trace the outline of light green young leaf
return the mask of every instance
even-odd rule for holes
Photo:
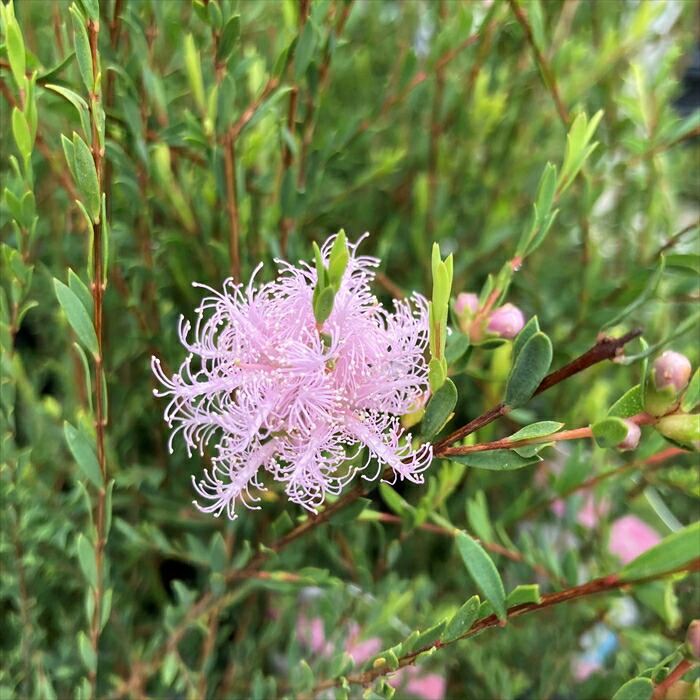
[[[92,322],[83,304],[75,292],[57,279],[54,278],[55,293],[62,308],[63,309],[70,324],[80,341],[90,353],[96,356],[99,351],[97,339]]]
[[[74,32],[74,36],[75,52],[80,74],[84,85],[89,94],[94,91],[94,78],[91,51],[87,31],[85,24],[85,19],[77,6],[73,5],[69,8]]]
[[[97,667],[97,656],[85,632],[81,630],[78,634],[78,647],[81,658],[85,666],[88,671],[95,671]]]
[[[89,19],[95,22],[99,22],[99,0],[79,0],[82,9],[85,13]]]
[[[565,424],[554,421],[540,421],[524,427],[511,435],[507,438],[509,442],[538,438],[550,435],[560,430]]]
[[[598,446],[604,448],[614,447],[620,444],[627,437],[628,427],[622,419],[617,417],[608,417],[591,425],[591,430]]]
[[[317,324],[322,325],[329,317],[332,312],[335,298],[335,291],[331,286],[327,286],[320,291],[316,300],[313,305],[314,316]]]
[[[681,408],[684,412],[688,413],[694,410],[700,402],[700,368],[697,368],[686,390],[681,403]]]
[[[101,198],[96,168],[90,148],[78,134],[74,132],[73,137],[74,156],[76,179],[76,183],[83,196],[86,209],[92,222],[96,223],[100,221],[101,207]]]
[[[498,471],[507,471],[519,469],[542,461],[542,458],[537,455],[530,457],[521,457],[518,453],[513,450],[507,449],[497,449],[485,451],[454,455],[450,455],[451,460],[476,468],[486,469]]]
[[[630,680],[620,687],[613,696],[611,700],[651,700],[654,689],[654,685],[650,679],[645,677],[638,677]]]
[[[6,48],[11,70],[15,82],[20,90],[25,89],[27,79],[25,74],[26,68],[26,61],[25,48],[22,33],[12,10],[6,7],[4,14],[5,28],[5,38]]]
[[[630,389],[619,399],[611,406],[608,412],[608,417],[612,417],[627,418],[639,414],[644,410],[643,406],[642,391],[641,383]]]
[[[67,420],[64,424],[64,433],[67,444],[78,466],[83,474],[93,485],[99,489],[103,488],[104,483],[98,460],[92,444],[82,432],[73,427]]]
[[[461,637],[468,632],[476,620],[480,605],[480,600],[478,595],[474,595],[466,601],[449,621],[441,638],[443,642],[447,643],[455,640]]]
[[[20,154],[26,161],[31,155],[33,147],[33,140],[31,137],[28,123],[25,116],[17,107],[13,107],[12,114],[12,130],[14,139]]]
[[[494,563],[483,547],[463,531],[455,531],[455,539],[458,550],[468,572],[475,583],[488,602],[492,605],[495,612],[500,620],[505,620],[507,616],[505,591],[503,583]]]
[[[520,584],[507,596],[507,606],[509,607],[524,604],[537,604],[541,602],[541,596],[538,584]]]
[[[206,111],[206,103],[202,76],[200,55],[196,47],[192,34],[186,34],[184,41],[184,52],[185,66],[191,92],[199,109],[203,115]]]
[[[69,283],[69,287],[80,300],[89,316],[92,318],[94,311],[94,302],[91,294],[87,287],[73,270],[69,269],[68,273]]]
[[[349,254],[347,246],[347,239],[344,230],[341,229],[335,240],[330,253],[328,267],[329,282],[337,293],[349,260]]]

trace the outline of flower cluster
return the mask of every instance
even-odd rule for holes
[[[278,279],[255,287],[255,273],[247,287],[227,280],[221,293],[205,286],[212,293],[199,304],[194,328],[182,318],[178,334],[189,354],[176,374],[168,378],[156,357],[152,361],[153,370],[163,388],[154,393],[171,398],[164,415],[173,430],[169,443],[181,431],[190,453],[214,441],[216,453],[202,480],[192,479],[202,502],[194,501],[201,510],[219,515],[225,510],[233,520],[237,503],[256,508],[264,471],[283,484],[290,500],[314,512],[328,494],[338,494],[352,477],[376,459],[376,477],[384,464],[392,468],[394,474],[420,484],[433,456],[429,443],[413,449],[410,436],[401,429],[400,416],[421,406],[428,390],[425,355],[429,334],[427,301],[417,293],[409,300],[394,301],[393,314],[379,304],[369,289],[378,259],[357,255],[354,243],[328,319],[320,327],[314,316],[312,297],[318,271],[304,262],[298,267],[279,261]],[[320,249],[327,264],[334,237]]]

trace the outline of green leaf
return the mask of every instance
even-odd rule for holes
[[[611,700],[651,700],[654,689],[654,683],[648,678],[642,677],[638,677],[628,681],[616,691]]]
[[[330,283],[337,293],[349,260],[349,253],[347,247],[347,241],[345,233],[342,229],[336,237],[330,253],[328,268],[329,279]]]
[[[200,55],[196,47],[192,34],[186,34],[184,41],[184,52],[185,66],[191,92],[201,113],[206,113],[206,103],[202,76]]]
[[[541,602],[541,596],[538,584],[523,584],[518,586],[508,595],[506,603],[508,607],[525,604],[537,604]]]
[[[499,619],[503,621],[507,616],[505,590],[502,581],[494,563],[482,546],[462,531],[455,531],[455,538],[459,553],[471,577],[485,598],[492,606]]]
[[[88,105],[82,97],[73,91],[60,85],[48,84],[45,87],[55,92],[63,97],[73,105],[76,109],[80,118],[82,127],[85,132],[89,134],[89,112]],[[62,135],[62,140],[68,138]],[[65,144],[64,149],[65,152]]]
[[[382,498],[386,505],[397,515],[402,518],[408,514],[413,512],[414,508],[409,504],[388,484],[384,482],[380,482],[379,487],[379,491]]]
[[[64,424],[64,435],[69,448],[78,466],[86,478],[95,486],[101,490],[104,484],[98,460],[92,444],[83,433],[73,427],[67,420]]]
[[[87,287],[74,271],[70,268],[68,272],[69,282],[69,287],[80,300],[89,316],[92,317],[94,312],[94,303],[92,295]]]
[[[94,78],[91,51],[86,27],[84,18],[76,6],[74,5],[69,8],[74,32],[74,38],[75,52],[80,74],[84,85],[89,93],[94,92]]]
[[[627,436],[628,432],[628,428],[626,424],[621,418],[615,417],[609,417],[591,425],[591,430],[598,446],[602,448],[614,447],[620,444]]]
[[[478,490],[473,499],[467,498],[466,503],[466,514],[468,522],[472,530],[480,540],[488,542],[494,541],[494,535],[488,510],[488,506],[483,490]]]
[[[89,19],[95,22],[99,22],[99,0],[79,0],[80,5]]]
[[[89,147],[75,131],[73,135],[74,157],[75,161],[76,183],[83,196],[85,205],[92,221],[96,223],[100,221],[101,207],[101,199],[95,163]]]
[[[299,82],[306,72],[316,47],[316,33],[313,24],[309,18],[304,25],[296,47],[293,76],[294,82]]]
[[[78,533],[76,545],[80,567],[88,582],[92,589],[97,589],[98,585],[98,579],[95,556],[95,552],[92,544],[82,533]]]
[[[695,372],[686,390],[681,403],[681,409],[687,413],[695,409],[700,401],[700,368],[695,370]]]
[[[552,344],[548,337],[540,331],[535,333],[525,342],[514,361],[507,383],[504,402],[511,408],[516,408],[525,404],[532,396],[542,380],[546,375],[552,361]]]
[[[690,271],[696,274],[700,274],[700,254],[692,253],[672,253],[664,255],[667,267],[674,267]]]
[[[112,606],[113,594],[113,588],[107,588],[104,592],[102,599],[100,613],[100,631],[103,630],[110,616]]]
[[[13,107],[12,114],[12,128],[13,136],[18,148],[20,154],[26,161],[31,155],[33,145],[33,141],[31,137],[28,123],[25,116],[17,107]]]
[[[328,319],[332,312],[335,298],[335,291],[330,285],[321,290],[313,306],[314,316],[316,320],[317,324],[321,325]]]
[[[519,469],[542,461],[542,458],[537,455],[528,458],[522,457],[513,450],[505,449],[490,450],[465,454],[450,455],[449,458],[462,464],[477,468],[499,471],[506,471]]]
[[[476,620],[480,605],[479,595],[475,595],[466,601],[449,621],[441,638],[444,643],[451,642],[461,637],[468,632]]]
[[[225,24],[220,37],[216,56],[217,62],[225,63],[230,57],[234,49],[240,35],[240,15],[233,15]]]
[[[700,540],[700,520],[687,526],[681,530],[670,535],[653,547],[646,551],[623,567],[618,574],[619,579],[630,580],[655,576],[679,568],[699,557],[698,544]]]
[[[95,671],[97,667],[97,656],[85,632],[81,630],[78,634],[78,645],[80,656],[87,670],[91,671]]]
[[[412,640],[410,648],[405,650],[412,652],[423,648],[432,646],[441,636],[447,623],[446,619],[442,621],[415,636]]]
[[[226,565],[227,556],[226,555],[226,547],[222,533],[217,531],[212,536],[210,542],[208,556],[208,561],[213,572],[217,573],[221,573]]]
[[[560,430],[565,424],[554,421],[540,421],[524,427],[506,439],[510,442],[538,438],[550,435]]]
[[[370,499],[363,498],[359,498],[348,506],[331,517],[329,522],[333,525],[338,526],[351,522],[358,518],[361,514],[371,502]]]
[[[451,417],[458,398],[457,390],[451,379],[446,378],[441,387],[433,394],[426,407],[424,416],[421,423],[420,432],[421,440],[428,441],[438,434]]]
[[[428,371],[429,384],[432,391],[435,392],[444,384],[446,378],[446,374],[443,363],[438,358],[432,358],[429,363],[429,373]]]
[[[518,356],[528,340],[540,330],[537,316],[532,316],[527,322],[515,339],[513,343],[513,348],[512,352],[513,360],[515,360]]]
[[[642,395],[642,388],[640,383],[630,389],[619,399],[611,406],[608,412],[608,417],[627,418],[638,414],[644,411]]]
[[[26,69],[26,61],[25,48],[22,34],[13,12],[11,15],[9,9],[5,15],[5,42],[11,70],[16,83],[20,90],[24,90],[27,80],[25,73]]]
[[[89,352],[96,356],[99,351],[97,339],[92,322],[83,304],[75,292],[57,279],[54,278],[54,285],[57,298],[70,324],[80,341]]]

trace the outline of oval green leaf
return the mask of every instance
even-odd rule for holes
[[[598,446],[604,448],[613,447],[620,444],[627,436],[628,428],[624,421],[620,418],[616,417],[610,417],[597,422],[591,425],[591,430]]]
[[[540,332],[540,330],[537,316],[532,316],[528,321],[516,337],[513,343],[513,358],[515,360],[526,343],[535,333]]]
[[[480,604],[480,600],[478,595],[474,595],[464,603],[454,616],[449,621],[442,636],[442,641],[446,643],[451,642],[461,637],[468,632],[476,620]]]
[[[608,417],[614,417],[625,418],[636,415],[644,410],[643,404],[641,383],[630,389],[619,399],[611,406],[608,412]]]
[[[507,438],[509,442],[537,438],[547,436],[560,430],[565,424],[554,421],[540,421],[524,427]]]
[[[80,567],[92,589],[97,589],[98,584],[98,580],[94,549],[88,538],[79,532],[77,539],[76,546]]]
[[[420,433],[422,441],[427,441],[437,435],[451,417],[458,398],[457,390],[451,379],[446,378],[444,382],[432,396],[426,407],[425,412],[421,425]]]
[[[536,332],[525,343],[514,361],[507,384],[504,401],[509,407],[514,408],[524,405],[532,396],[549,369],[552,358],[552,344],[548,337],[542,332]]]
[[[328,286],[321,290],[313,304],[314,316],[318,324],[321,325],[328,319],[332,311],[335,297],[335,292],[332,287]]]
[[[100,489],[104,487],[101,470],[92,444],[80,431],[75,429],[67,420],[64,424],[64,432],[66,441],[71,452],[84,476],[95,486]]]
[[[76,177],[76,182],[83,196],[86,208],[93,222],[99,221],[101,210],[101,200],[96,169],[92,154],[88,146],[82,138],[76,134],[74,134],[73,142]]]
[[[485,598],[492,606],[499,620],[505,620],[507,615],[505,590],[500,576],[491,558],[481,545],[462,531],[456,531],[455,538],[458,550],[468,572]]]
[[[226,62],[231,55],[238,39],[240,35],[240,15],[233,15],[226,23],[221,34],[216,57],[218,62]]]
[[[695,522],[679,531],[671,534],[658,544],[646,551],[623,567],[618,574],[620,579],[631,580],[654,576],[677,569],[700,556],[700,522]]]
[[[54,285],[57,298],[70,324],[80,341],[89,352],[96,356],[99,351],[97,339],[92,322],[83,304],[74,291],[54,277]]]

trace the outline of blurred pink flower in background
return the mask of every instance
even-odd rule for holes
[[[635,515],[626,515],[612,522],[610,533],[609,548],[612,553],[618,556],[623,564],[628,563],[644,552],[660,542],[662,538],[660,534]]]
[[[420,667],[408,666],[388,675],[388,681],[393,687],[400,689],[402,698],[408,696],[428,700],[443,700],[446,684],[445,678],[437,674],[426,673]],[[308,618],[302,615],[297,618],[297,639],[310,651],[321,656],[328,657],[335,652],[335,645],[326,639],[323,621],[320,617]],[[367,661],[378,653],[384,647],[380,637],[372,637],[360,642],[361,628],[354,620],[348,624],[344,650],[350,655],[357,666]]]

